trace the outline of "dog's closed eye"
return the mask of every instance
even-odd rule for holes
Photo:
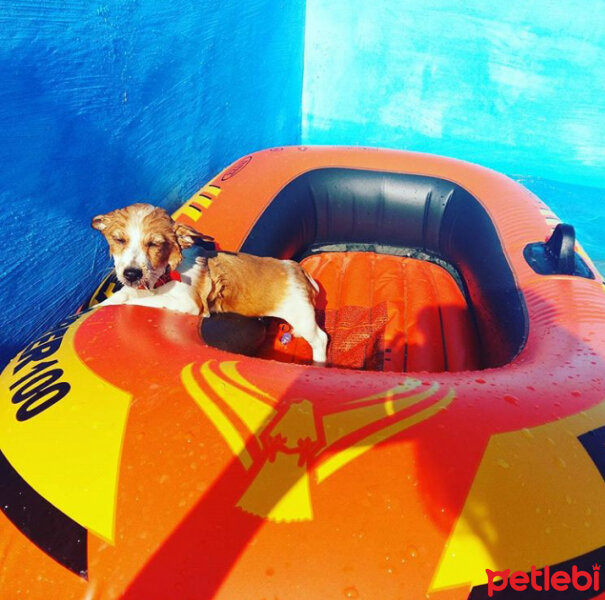
[[[149,248],[160,248],[169,242],[161,235],[155,234],[150,237],[146,240],[145,245]]]

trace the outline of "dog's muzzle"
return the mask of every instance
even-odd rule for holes
[[[138,281],[143,277],[143,273],[141,269],[128,267],[130,268],[124,269],[123,274],[124,278],[129,282],[134,283]]]

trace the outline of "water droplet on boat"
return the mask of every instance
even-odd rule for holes
[[[352,586],[345,588],[343,591],[345,598],[351,599],[355,599],[359,597],[359,593],[357,589],[353,586]]]
[[[510,464],[502,458],[498,458],[496,462],[497,465],[505,469],[506,469],[510,468]]]
[[[518,398],[512,395],[506,395],[503,397],[506,402],[513,405],[518,405]]]

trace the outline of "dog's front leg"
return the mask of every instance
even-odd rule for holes
[[[140,290],[128,287],[124,287],[104,301],[93,308],[113,305],[125,304],[172,310],[197,316],[200,311],[200,307],[193,297],[191,287],[184,283],[177,281],[172,281],[155,290]]]
[[[134,293],[139,291],[128,287],[123,287],[100,303],[91,307],[96,308],[112,305],[116,305],[125,304],[129,302],[132,298]]]
[[[142,294],[131,298],[124,303],[126,304],[165,309],[197,316],[200,312],[200,307],[193,296],[191,286],[178,281],[172,281],[153,291],[141,290]]]

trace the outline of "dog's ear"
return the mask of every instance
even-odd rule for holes
[[[171,270],[176,270],[182,259],[182,254],[181,249],[178,243],[173,243],[170,253],[168,257],[168,262]]]
[[[200,239],[204,241],[214,241],[214,238],[202,233],[187,225],[175,221],[174,225],[174,229],[180,249],[185,249],[194,245],[196,239]]]
[[[106,227],[107,225],[107,220],[108,214],[103,214],[105,215],[99,215],[95,216],[92,220],[91,226],[95,229],[102,232]]]

